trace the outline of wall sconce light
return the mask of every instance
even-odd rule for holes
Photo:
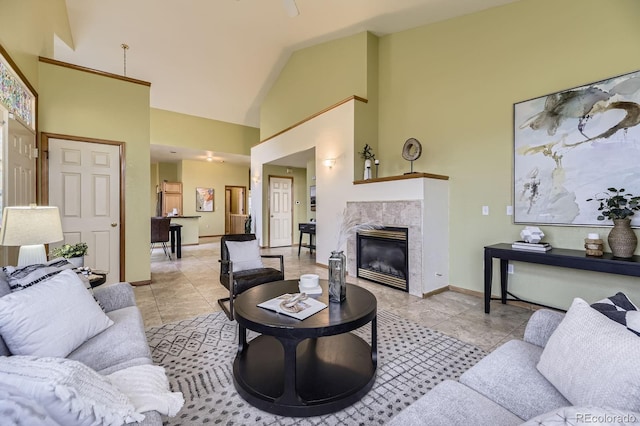
[[[323,165],[331,169],[335,164],[336,160],[334,159],[326,159],[324,160],[323,161]]]

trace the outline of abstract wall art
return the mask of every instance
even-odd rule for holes
[[[196,187],[196,211],[201,212],[214,212],[214,189],[212,188]]]
[[[640,195],[640,71],[631,73],[514,104],[514,222],[556,225],[611,225],[610,221],[596,221],[598,203],[585,201],[606,191],[609,187],[622,188],[635,195]],[[632,217],[632,226],[640,226],[640,214]]]

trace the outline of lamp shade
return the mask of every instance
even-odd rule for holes
[[[4,208],[2,219],[2,226],[0,230],[0,245],[9,246],[17,246],[47,244],[63,240],[63,235],[60,217],[58,207],[52,206],[15,206]]]

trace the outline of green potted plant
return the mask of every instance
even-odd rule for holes
[[[626,258],[632,257],[637,246],[637,238],[630,225],[634,212],[640,210],[640,197],[626,192],[624,188],[619,189],[612,187],[607,189],[607,192],[599,193],[592,198],[587,199],[586,201],[595,201],[599,203],[597,220],[611,220],[615,223],[608,236],[608,240],[612,253],[615,257]]]
[[[88,247],[86,243],[81,242],[76,244],[65,244],[59,247],[53,248],[50,252],[50,256],[53,258],[62,257],[68,259],[69,262],[73,264],[77,267],[84,267],[84,257],[88,251]]]

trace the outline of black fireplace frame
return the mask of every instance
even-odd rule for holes
[[[371,230],[364,230],[357,233],[356,238],[356,267],[357,277],[363,279],[403,291],[409,292],[409,241],[408,228],[402,227],[383,227],[383,228]],[[404,264],[405,278],[404,283],[400,284],[401,280],[390,275],[376,272],[371,272],[360,267],[361,251],[361,239],[363,238],[384,241],[394,240],[403,242],[405,255]],[[385,275],[386,282],[375,278],[379,275]],[[403,239],[397,238],[398,234],[403,234]]]

